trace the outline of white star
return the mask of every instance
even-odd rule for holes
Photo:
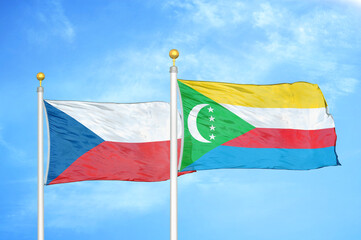
[[[215,118],[212,116],[208,119],[211,121],[214,121]]]
[[[211,127],[210,125],[210,130],[213,131],[215,131],[215,127],[212,125]]]
[[[208,108],[209,112],[214,112],[212,111],[215,110],[210,107]]]
[[[215,140],[215,136],[213,134],[211,135],[210,136],[210,140]]]

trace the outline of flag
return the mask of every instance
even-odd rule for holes
[[[291,84],[259,85],[245,85],[215,82],[177,80],[180,92],[183,111],[184,130],[183,149],[180,170],[182,171],[227,168],[251,168],[305,170],[329,166],[339,165],[338,159],[335,150],[336,137],[334,121],[328,111],[326,102],[318,85],[305,82],[298,82]]]
[[[165,180],[169,179],[169,163],[170,155],[169,151],[170,141],[170,107],[168,103],[162,102],[152,102],[128,104],[86,102],[72,101],[60,101],[44,100],[47,115],[50,140],[49,163],[46,184],[52,184],[90,180],[109,180],[142,181],[148,182]],[[178,133],[179,140],[182,132],[179,126]]]

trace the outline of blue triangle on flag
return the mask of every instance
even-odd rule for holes
[[[46,184],[48,184],[55,179],[75,161],[84,154],[104,141],[103,139],[79,122],[67,114],[48,103],[49,102],[44,101],[48,117],[50,138],[50,157],[48,169],[48,174]]]

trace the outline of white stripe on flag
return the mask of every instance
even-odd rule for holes
[[[335,127],[333,118],[328,112],[326,108],[312,108],[308,109],[294,108],[258,108],[248,107],[226,104],[220,104],[238,116],[254,126],[258,128],[271,128],[288,129],[311,130],[330,128],[334,128]]]
[[[165,141],[170,140],[170,107],[169,103],[163,102],[152,102],[125,104],[115,103],[101,103],[91,102],[69,101],[61,101],[45,100],[51,105],[67,114],[88,128],[106,141],[123,142],[146,142]],[[178,138],[182,137],[181,122],[180,117],[178,113]]]

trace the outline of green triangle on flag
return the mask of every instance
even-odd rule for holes
[[[184,143],[182,159],[180,170],[192,164],[205,154],[215,148],[255,128],[255,127],[242,119],[218,103],[205,96],[187,85],[178,80],[178,84],[180,91],[183,110],[184,132]]]

